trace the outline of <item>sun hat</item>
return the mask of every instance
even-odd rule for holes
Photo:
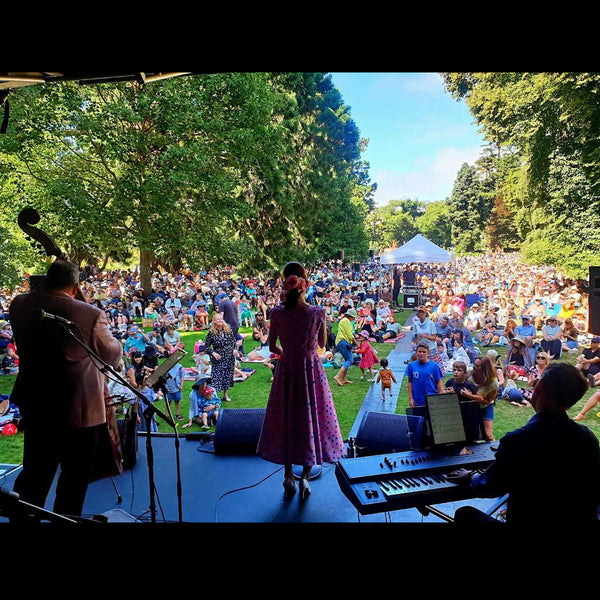
[[[211,378],[205,375],[201,375],[201,376],[197,378],[194,382],[192,386],[192,389],[197,389],[204,383],[208,384],[211,382]]]
[[[6,399],[1,402],[0,403],[0,416],[4,416],[8,411],[10,407],[10,403],[9,399]]]
[[[370,336],[369,332],[366,330],[362,330],[359,334],[359,335],[368,339]]]
[[[358,316],[356,311],[352,308],[347,311],[346,310],[345,316],[350,317],[356,319],[357,317]]]

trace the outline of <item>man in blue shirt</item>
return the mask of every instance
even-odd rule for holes
[[[410,407],[421,406],[425,405],[426,396],[439,393],[443,393],[443,385],[442,383],[443,375],[440,368],[436,362],[429,360],[429,347],[424,343],[420,343],[417,347],[416,354],[417,358],[408,364],[406,371],[408,382],[407,386],[409,403]]]
[[[443,316],[439,321],[435,323],[437,334],[441,335],[443,340],[448,340],[450,337],[452,332],[452,328],[449,323],[449,316]]]
[[[137,325],[132,325],[130,328],[128,337],[126,338],[124,348],[124,354],[129,356],[132,350],[138,350],[143,353],[145,351],[146,345],[148,338],[144,332],[140,330]]]
[[[528,348],[532,347],[533,343],[536,338],[537,334],[535,326],[531,322],[530,315],[522,315],[522,324],[517,326],[515,329],[515,334],[521,336],[525,341],[526,345]]]

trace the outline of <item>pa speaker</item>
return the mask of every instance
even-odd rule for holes
[[[408,294],[404,293],[403,296],[403,308],[408,309],[416,309],[419,303],[419,294]]]
[[[337,256],[338,260],[342,260],[343,262],[344,258],[345,254],[344,255],[344,250],[339,250]]]
[[[214,449],[216,454],[255,454],[263,424],[266,409],[226,409],[220,411],[214,435]]]
[[[411,416],[399,414],[383,413],[368,411],[363,417],[356,436],[355,443],[358,455],[371,455],[389,452],[400,452],[415,449],[421,447],[424,431],[425,419],[419,416]]]
[[[588,332],[594,335],[600,335],[600,267],[589,267],[589,313]]]

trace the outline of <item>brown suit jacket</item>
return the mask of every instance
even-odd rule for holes
[[[105,394],[105,376],[101,371],[102,365],[94,363],[84,348],[71,339],[66,331],[55,321],[41,318],[40,310],[63,317],[76,323],[70,330],[98,356],[114,368],[122,355],[122,344],[112,335],[104,312],[93,306],[60,293],[51,294],[38,290],[17,296],[11,302],[9,315],[19,356],[19,370],[10,400],[19,407],[25,426],[28,422],[37,422],[49,426],[64,424],[71,427],[83,428],[101,424],[106,421]]]

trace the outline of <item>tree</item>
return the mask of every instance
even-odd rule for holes
[[[597,133],[600,122],[600,106],[597,99],[600,80],[599,73],[444,73],[445,88],[457,99],[464,99],[488,140],[504,147],[514,148],[519,160],[509,167],[501,187],[505,206],[513,214],[515,227],[522,242],[522,254],[527,261],[558,264],[572,276],[585,277],[589,266],[598,262],[598,214],[600,191],[600,153]]]
[[[321,74],[223,73],[167,80],[144,85],[133,82],[83,87],[69,83],[23,88],[12,98],[10,132],[0,142],[0,169],[17,179],[25,192],[13,205],[15,211],[32,202],[43,214],[48,229],[76,262],[92,262],[103,256],[128,257],[139,252],[143,288],[149,291],[151,266],[158,260],[176,267],[186,262],[193,268],[227,264],[257,270],[278,266],[291,257],[327,257],[344,248],[350,256],[367,255],[363,222],[371,192],[366,166],[360,159],[362,139],[330,78]]]
[[[450,204],[452,244],[456,252],[464,253],[483,250],[484,243],[482,218],[484,201],[481,182],[478,176],[477,169],[464,162],[457,175],[450,198]]]
[[[443,248],[451,247],[452,239],[451,215],[449,203],[446,201],[438,201],[425,203],[425,209],[422,215],[415,220],[415,224],[418,230],[422,235],[435,244]]]

